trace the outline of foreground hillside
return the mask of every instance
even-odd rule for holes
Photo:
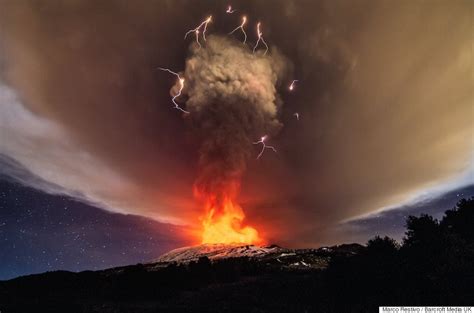
[[[389,238],[375,238],[369,241],[366,247],[358,245],[346,245],[328,248],[300,250],[289,250],[274,246],[266,247],[243,246],[225,247],[215,247],[205,246],[176,250],[151,263],[93,272],[72,273],[68,272],[53,272],[23,277],[0,283],[0,311],[9,313],[50,312],[284,312],[376,312],[379,305],[472,305],[474,297],[474,212],[474,200],[462,200],[454,209],[447,211],[445,217],[439,222],[426,215],[408,218],[406,237],[401,246]]]

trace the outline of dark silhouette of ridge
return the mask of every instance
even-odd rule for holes
[[[406,236],[401,244],[388,237],[374,237],[364,246],[353,244],[322,248],[293,250],[276,247],[273,252],[253,257],[242,257],[224,258],[213,261],[204,256],[186,263],[164,262],[140,264],[94,272],[90,271],[75,273],[59,271],[21,277],[0,283],[0,310],[7,313],[48,312],[273,312],[377,312],[378,306],[441,305],[474,305],[474,198],[460,200],[453,209],[448,210],[440,221],[428,215],[410,216],[406,222]]]

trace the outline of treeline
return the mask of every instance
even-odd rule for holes
[[[439,221],[428,215],[409,216],[406,222],[406,233],[401,245],[387,237],[376,237],[368,242],[365,251],[351,258],[334,258],[326,274],[326,282],[333,300],[343,297],[346,301],[334,303],[339,309],[354,312],[358,309],[371,308],[382,305],[474,305],[474,199],[459,201],[454,209],[446,211],[444,217]]]

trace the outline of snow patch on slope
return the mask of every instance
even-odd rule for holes
[[[277,246],[261,247],[253,245],[245,245],[237,244],[233,245],[225,244],[203,244],[203,245],[179,248],[166,253],[157,259],[152,261],[152,263],[163,262],[173,262],[184,263],[197,260],[201,257],[206,257],[212,260],[240,257],[261,257],[273,253],[277,253],[286,250]]]

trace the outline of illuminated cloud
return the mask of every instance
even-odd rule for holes
[[[8,178],[13,179],[25,185],[37,188],[52,194],[64,194],[87,202],[94,203],[104,208],[115,211],[127,212],[124,206],[128,201],[121,196],[133,191],[133,186],[117,173],[113,171],[86,151],[80,149],[59,125],[50,120],[34,114],[24,107],[11,89],[4,85],[0,85],[0,155],[1,173]]]
[[[332,233],[334,226],[343,221],[404,202],[423,191],[459,177],[472,166],[472,27],[469,1],[450,1],[430,3],[406,0],[397,3],[366,1],[323,1],[319,2],[293,1],[272,2],[272,10],[268,10],[268,2],[232,3],[243,12],[250,12],[248,25],[259,20],[265,24],[265,39],[270,47],[275,46],[293,62],[299,88],[289,95],[281,90],[285,106],[276,114],[284,126],[273,142],[278,148],[277,157],[251,162],[243,179],[241,201],[250,220],[264,226],[267,237],[281,243],[310,244],[344,241]],[[106,8],[93,2],[72,1],[60,4],[22,1],[6,3],[0,34],[2,53],[2,77],[21,98],[23,104],[14,106],[1,104],[2,126],[10,130],[1,140],[1,153],[19,162],[36,175],[61,187],[87,196],[116,209],[157,218],[194,222],[188,219],[197,209],[192,198],[192,185],[197,171],[198,147],[179,112],[171,107],[168,90],[175,82],[173,77],[156,70],[160,65],[184,71],[187,43],[181,39],[188,29],[219,8],[210,3],[186,2],[186,10],[182,10],[184,2],[144,2],[133,8],[122,2],[111,2]],[[213,23],[206,35],[235,28],[235,21],[213,15]],[[291,114],[298,111],[302,119],[297,122]],[[15,124],[3,117],[8,114],[15,119]],[[249,46],[257,40],[249,33]]]

